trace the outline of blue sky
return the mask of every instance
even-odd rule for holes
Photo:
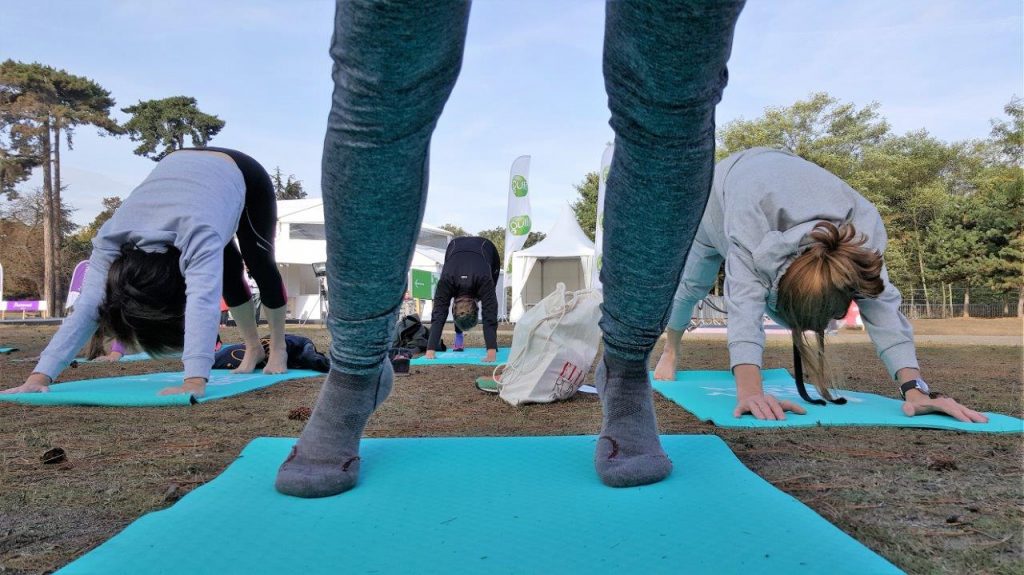
[[[245,150],[271,169],[277,166],[299,178],[311,195],[319,196],[320,153],[331,89],[328,49],[334,4],[325,0],[90,1],[0,0],[5,32],[0,37],[0,58],[39,62],[92,78],[111,91],[120,108],[141,100],[180,95],[196,96],[202,109],[228,122],[213,144]],[[1024,4],[1018,0],[964,1],[881,0],[751,0],[739,20],[730,65],[730,83],[717,113],[720,124],[735,118],[757,118],[766,106],[788,105],[818,90],[861,106],[876,100],[896,133],[923,128],[945,141],[984,137],[1011,97],[1024,95]],[[591,0],[478,0],[473,6],[462,73],[433,139],[430,196],[424,221],[434,224],[455,223],[473,232],[503,224],[509,166],[518,154],[532,155],[531,186],[535,228],[544,232],[554,222],[560,207],[576,196],[572,185],[597,168],[604,144],[612,139],[601,72],[604,3]],[[152,161],[132,155],[135,145],[126,138],[97,137],[89,128],[78,131],[74,150],[63,154],[63,174],[77,223],[89,222],[99,210],[102,196],[126,195],[154,167]]]

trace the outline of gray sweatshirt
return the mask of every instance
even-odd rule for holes
[[[146,252],[164,252],[170,244],[181,251],[180,270],[186,281],[185,337],[183,355],[184,377],[208,377],[214,358],[214,351],[219,325],[224,249],[236,232],[245,197],[245,184],[240,170],[231,162],[211,154],[195,152],[176,152],[165,157],[100,229],[94,239],[88,272],[73,312],[64,322],[42,354],[34,370],[55,379],[97,329],[98,307],[104,299],[106,279],[111,262],[119,256],[122,243],[133,242]]]
[[[725,294],[728,316],[728,341],[731,368],[741,364],[762,365],[765,337],[762,317],[765,313],[779,322],[775,312],[779,281],[794,259],[805,250],[809,242],[808,234],[820,220],[829,221],[837,225],[850,221],[867,239],[866,246],[884,254],[887,241],[885,229],[876,208],[848,185],[830,172],[789,152],[765,148],[754,148],[730,156],[716,165],[710,198],[688,258],[675,298],[669,327],[680,332],[689,322],[695,305],[709,293],[715,282],[721,263],[725,261]],[[892,377],[901,368],[918,366],[910,324],[900,311],[901,295],[889,280],[887,270],[883,265],[882,274],[885,288],[878,298],[858,298],[857,302],[865,325],[878,354]]]

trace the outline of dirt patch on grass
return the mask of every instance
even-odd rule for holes
[[[296,436],[306,422],[288,417],[298,408],[313,406],[321,381],[317,378],[290,381],[232,398],[189,407],[140,408],[30,407],[0,403],[0,573],[40,573],[56,569],[107,539],[145,513],[167,507],[184,494],[219,474],[251,439],[258,436]],[[915,573],[1019,573],[1023,568],[1022,437],[908,429],[862,428],[824,428],[781,430],[724,430],[706,424],[659,396],[656,403],[662,434],[719,434],[746,465],[903,569]],[[580,394],[563,403],[515,408],[474,388],[473,380],[492,371],[486,367],[445,366],[413,367],[411,376],[397,379],[393,394],[369,422],[366,435],[380,437],[544,435],[594,434],[600,427],[600,406],[595,396]],[[928,379],[936,387],[979,409],[1022,415],[1019,349],[1004,347],[922,347],[919,355]],[[869,343],[836,343],[832,349],[846,370],[846,388],[892,395],[894,388]],[[40,352],[54,328],[0,328],[0,340],[24,351],[0,358],[0,387],[19,385],[33,364],[16,360]],[[82,366],[65,372],[64,380],[181,369],[177,360]],[[724,341],[686,340],[683,369],[727,369],[728,361]],[[768,343],[766,366],[788,367],[790,348],[782,342]],[[66,450],[67,462],[44,466],[39,457],[53,446]],[[326,350],[326,332],[314,330],[290,330],[312,338]],[[784,542],[819,552],[810,542]],[[469,345],[480,345],[478,334],[470,334]],[[237,340],[229,329],[224,341]]]
[[[987,335],[1000,336],[1016,336],[1021,337],[1024,333],[1024,321],[1016,316],[1009,318],[959,318],[910,320],[916,335],[972,335],[983,336]]]

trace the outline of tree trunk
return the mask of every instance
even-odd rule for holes
[[[943,318],[947,318],[946,297],[946,283],[940,283],[941,295],[941,314]]]
[[[970,302],[970,286],[969,284],[965,286],[963,309],[962,318],[969,318],[970,316],[969,308]]]
[[[931,316],[930,302],[929,299],[928,290],[925,278],[925,269],[923,261],[923,256],[921,248],[919,233],[917,242],[918,246],[917,253],[920,273],[925,302],[925,308],[926,318]]]
[[[53,225],[54,215],[52,186],[51,149],[50,140],[51,136],[50,129],[50,120],[48,116],[44,121],[44,133],[42,143],[43,166],[44,170],[43,175],[44,179],[43,186],[43,240],[44,276],[43,297],[47,304],[47,315],[53,315],[55,307],[55,284],[54,277],[55,273],[53,257],[54,251]]]
[[[1017,317],[1024,317],[1024,286],[1018,292]]]
[[[63,303],[65,290],[64,279],[61,273],[63,269],[62,262],[63,239],[62,235],[63,225],[62,203],[61,199],[62,189],[60,169],[61,126],[59,118],[55,118],[53,126],[53,152],[54,156],[53,169],[53,203],[54,207],[53,234],[53,263],[55,271],[54,278],[54,307],[49,315],[54,318],[63,316]]]

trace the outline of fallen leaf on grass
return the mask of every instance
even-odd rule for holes
[[[46,451],[40,458],[43,464],[56,464],[66,461],[66,453],[61,447],[56,447]]]

